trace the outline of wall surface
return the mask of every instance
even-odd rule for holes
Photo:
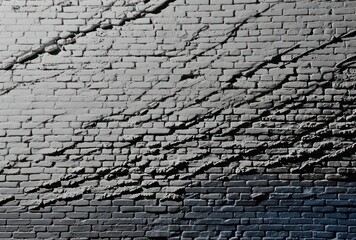
[[[356,239],[356,1],[351,0],[64,0],[0,0],[0,239],[212,239],[269,240],[288,239]]]

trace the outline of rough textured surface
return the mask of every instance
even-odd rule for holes
[[[0,239],[220,239],[356,239],[356,121],[356,70],[356,1],[278,0],[55,0],[0,0],[0,223]]]

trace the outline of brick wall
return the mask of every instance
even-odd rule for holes
[[[0,0],[0,239],[242,239],[356,239],[356,142],[355,68],[356,54],[356,1],[305,0],[19,0]]]

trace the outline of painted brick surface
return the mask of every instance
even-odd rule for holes
[[[268,0],[64,0],[0,0],[0,238],[5,239],[254,239],[356,239],[356,134],[356,89],[356,1]]]

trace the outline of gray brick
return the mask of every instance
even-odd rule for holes
[[[26,238],[24,239],[34,238],[36,237],[36,233],[28,232],[14,232],[13,234],[14,238]]]

